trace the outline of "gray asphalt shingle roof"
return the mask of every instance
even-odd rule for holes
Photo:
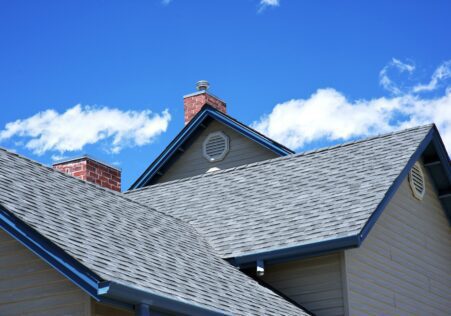
[[[144,204],[149,205],[192,224],[224,258],[237,257],[263,251],[308,244],[355,235],[359,233],[409,159],[433,126],[428,125],[324,149],[259,162],[230,169],[154,185],[128,192],[126,195]]]
[[[254,281],[220,258],[216,252],[192,226],[180,220],[139,204],[120,193],[110,191],[71,177],[2,149],[0,153],[0,205],[8,210],[104,279],[149,290],[187,302],[225,311],[235,315],[262,315],[266,314],[293,315],[303,315],[303,311]]]

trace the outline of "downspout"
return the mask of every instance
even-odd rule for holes
[[[140,303],[135,305],[135,316],[150,316],[150,307],[149,305]]]

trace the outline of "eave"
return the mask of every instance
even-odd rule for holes
[[[132,310],[137,306],[144,306],[148,309],[165,312],[174,313],[181,315],[228,315],[225,312],[202,306],[193,302],[188,302],[177,298],[155,293],[147,289],[140,289],[130,285],[126,285],[110,280],[105,280],[75,259],[59,247],[5,208],[0,207],[0,227],[11,236],[23,245],[89,295],[96,301],[118,306]]]
[[[355,248],[359,247],[364,241],[392,198],[408,175],[415,162],[421,158],[425,161],[425,165],[432,177],[438,196],[447,216],[449,225],[451,225],[451,170],[449,157],[435,124],[419,145],[402,170],[385,194],[383,198],[365,224],[359,232],[352,235],[305,244],[283,247],[260,251],[248,254],[239,255],[226,259],[232,264],[240,268],[246,268],[257,265],[257,263],[262,261],[268,264],[272,264],[289,261],[322,254],[330,253],[346,249]]]

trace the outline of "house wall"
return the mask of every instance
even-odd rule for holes
[[[348,304],[350,315],[450,315],[451,307],[451,230],[429,176],[426,171],[426,194],[422,201],[417,200],[413,197],[407,180],[403,182],[400,188],[386,208],[360,248],[345,251],[345,278],[348,289]]]
[[[92,301],[92,315],[95,316],[133,316],[135,312],[127,310],[121,308],[115,307],[110,306],[99,303],[93,300]]]
[[[90,300],[89,296],[46,263],[2,230],[0,228],[0,315],[4,316],[9,315],[32,315],[36,316],[41,315],[45,316],[60,315],[64,315],[68,316],[75,315],[91,315],[90,310]]]
[[[341,256],[340,252],[330,255],[322,256],[273,265],[265,267],[265,274],[262,279],[273,287],[319,316],[324,315],[344,315],[343,290]]]
[[[189,177],[205,173],[211,168],[216,167],[220,169],[226,169],[254,162],[268,159],[278,157],[276,154],[226,126],[213,120],[208,126],[191,145],[157,181],[159,183],[177,179]],[[221,161],[217,162],[209,162],[203,157],[202,146],[205,139],[210,133],[217,131],[222,131],[229,136],[230,142],[230,150],[226,157]]]

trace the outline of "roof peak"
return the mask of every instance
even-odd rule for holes
[[[239,166],[208,173],[197,175],[190,177],[179,179],[151,185],[130,190],[122,192],[125,194],[132,192],[136,192],[142,190],[148,189],[152,187],[160,187],[166,185],[188,181],[199,178],[217,176],[225,173],[230,172],[241,169],[268,164],[274,161],[280,161],[286,159],[291,159],[305,156],[321,152],[332,150],[365,142],[405,133],[410,132],[414,130],[426,129],[427,128],[429,129],[435,126],[434,122],[429,124],[421,125],[404,129],[381,134],[376,135],[360,139],[349,141],[343,143],[325,147],[309,150],[302,152],[290,154],[283,156],[265,160],[251,163]]]

